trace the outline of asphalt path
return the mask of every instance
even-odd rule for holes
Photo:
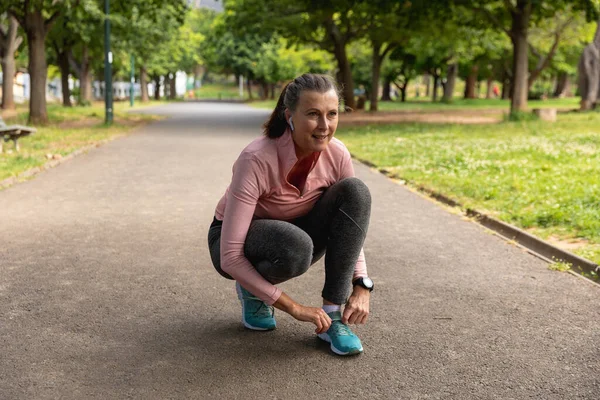
[[[576,277],[549,270],[546,263],[362,165],[355,164],[356,172],[372,190],[373,214],[365,247],[368,269],[376,285],[369,323],[354,329],[365,345],[363,355],[347,358],[335,356],[315,337],[312,327],[277,311],[278,328],[271,332],[245,331],[240,320],[241,310],[232,282],[222,278],[212,268],[205,239],[215,206],[231,178],[231,166],[242,148],[258,135],[267,113],[240,104],[178,103],[146,110],[170,117],[107,144],[0,193],[0,399],[317,399],[342,398],[432,399],[600,399],[600,289]],[[318,306],[324,268],[320,262],[303,276],[280,286],[297,301]]]

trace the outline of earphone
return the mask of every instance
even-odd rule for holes
[[[289,123],[291,131],[294,131],[294,126],[292,121],[292,117],[289,118]]]

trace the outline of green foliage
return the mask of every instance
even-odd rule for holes
[[[572,267],[572,264],[567,262],[561,261],[555,261],[555,262],[549,265],[549,269],[554,270],[552,271],[566,272],[570,271]]]
[[[538,116],[531,112],[514,112],[506,115],[505,114],[504,121],[521,122],[533,121],[540,120]]]

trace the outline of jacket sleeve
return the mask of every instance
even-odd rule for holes
[[[258,199],[265,189],[263,183],[260,163],[254,159],[252,155],[242,154],[234,164],[232,181],[228,192],[221,237],[221,268],[232,277],[242,286],[256,296],[270,305],[276,302],[281,294],[281,290],[262,277],[244,255],[244,246],[249,227],[252,221]]]

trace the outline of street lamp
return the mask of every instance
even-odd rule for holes
[[[109,7],[109,0],[105,0],[105,24],[104,28],[105,34],[105,95],[105,124],[112,124],[113,120],[113,104],[112,81],[112,53],[110,50],[110,30]]]

